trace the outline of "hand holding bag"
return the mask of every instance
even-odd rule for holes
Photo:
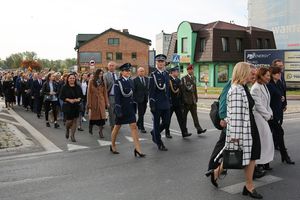
[[[223,168],[226,169],[243,169],[243,164],[242,166],[243,160],[243,151],[239,143],[239,140],[237,140],[238,145],[238,149],[236,150],[232,149],[228,149],[226,148],[223,152]],[[230,143],[234,143],[236,141],[230,141]]]

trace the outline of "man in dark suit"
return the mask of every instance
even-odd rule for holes
[[[188,65],[187,70],[188,74],[182,78],[182,82],[184,107],[184,114],[183,112],[184,124],[186,127],[187,123],[187,118],[188,112],[192,112],[191,113],[194,123],[194,125],[197,130],[198,135],[206,132],[206,129],[202,129],[202,127],[200,126],[197,114],[197,107],[198,97],[197,92],[196,79],[194,75],[193,66],[192,64]]]
[[[41,96],[42,84],[43,86],[42,75],[40,73],[36,73],[34,76],[37,78],[34,80],[33,81],[31,90],[32,94],[32,96],[34,103],[34,110],[36,113],[38,118],[42,117],[41,116],[41,112],[43,101],[43,96]]]
[[[140,129],[142,133],[146,133],[146,131],[144,127],[144,116],[146,111],[148,99],[149,90],[148,92],[149,85],[148,81],[149,82],[147,77],[145,77],[145,71],[143,67],[139,67],[137,73],[138,76],[133,80],[134,84],[134,98],[138,105],[138,117],[137,124],[139,131]]]
[[[161,139],[161,131],[169,126],[170,120],[170,105],[169,82],[169,75],[165,70],[166,60],[166,56],[162,54],[155,55],[156,65],[156,70],[153,72],[151,74],[149,89],[149,100],[151,112],[153,115],[153,129],[151,132],[153,142],[157,145],[160,151],[165,151],[169,150],[164,146],[164,144]]]
[[[190,132],[189,134],[187,128],[183,122],[183,118],[182,107],[183,107],[182,102],[182,97],[181,80],[177,77],[179,77],[179,69],[178,67],[174,67],[170,69],[170,90],[171,102],[172,102],[170,110],[170,122],[172,117],[173,112],[175,112],[177,119],[182,135],[182,137],[187,137],[191,136]],[[170,124],[168,124],[168,126],[165,131],[167,139],[168,138],[172,138],[169,128]]]

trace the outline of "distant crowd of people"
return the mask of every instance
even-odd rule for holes
[[[51,71],[46,73],[15,72],[2,72],[1,77],[1,93],[4,97],[7,109],[12,109],[14,104],[21,105],[27,110],[31,110],[40,118],[44,107],[46,127],[52,126],[48,116],[50,112],[53,119],[54,128],[59,128],[58,117],[62,119],[66,128],[66,138],[76,143],[75,134],[76,130],[83,131],[82,122],[88,120],[84,117],[88,116],[89,125],[88,132],[93,135],[93,127],[97,126],[100,139],[105,137],[103,128],[108,118],[111,134],[111,142],[110,151],[114,154],[119,154],[116,145],[116,140],[122,125],[129,124],[135,148],[133,154],[141,158],[146,156],[142,151],[138,131],[145,134],[144,117],[148,103],[153,117],[153,128],[151,132],[153,142],[160,151],[168,151],[161,138],[161,132],[165,131],[166,138],[171,139],[170,124],[173,112],[175,112],[183,138],[191,136],[187,128],[187,116],[190,111],[197,134],[205,133],[206,129],[202,128],[198,120],[197,107],[198,97],[193,65],[188,65],[187,74],[180,79],[180,71],[178,67],[174,67],[166,71],[166,55],[160,54],[155,57],[156,63],[156,69],[147,78],[144,67],[138,68],[136,77],[132,79],[131,74],[131,63],[126,63],[120,66],[117,74],[115,62],[108,62],[107,73],[98,68],[94,73],[69,73],[63,74]],[[286,86],[283,72],[284,66],[282,60],[275,60],[270,68],[256,68],[249,63],[241,62],[236,64],[233,70],[232,78],[224,87],[219,99],[219,107],[220,125],[223,129],[212,153],[206,175],[211,177],[211,181],[214,186],[218,187],[217,181],[221,174],[227,173],[223,166],[221,151],[225,148],[237,149],[242,147],[243,153],[242,164],[245,170],[246,184],[243,190],[243,194],[259,199],[263,198],[255,189],[252,178],[259,178],[265,175],[267,170],[272,170],[269,163],[273,160],[275,148],[280,151],[282,163],[295,164],[289,156],[284,141],[283,114],[287,107],[286,92]]]

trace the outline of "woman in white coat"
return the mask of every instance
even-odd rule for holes
[[[273,140],[272,133],[269,126],[268,121],[272,119],[273,115],[272,110],[270,106],[270,98],[271,100],[270,94],[266,85],[270,80],[270,74],[269,69],[262,67],[257,70],[256,79],[255,83],[251,89],[251,94],[255,102],[254,115],[259,134],[260,138],[261,146],[261,155],[259,160],[256,160],[256,164],[263,165],[264,170],[271,170],[269,163],[273,160],[274,156],[274,145]]]

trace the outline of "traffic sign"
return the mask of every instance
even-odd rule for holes
[[[176,54],[173,54],[172,58],[172,62],[175,63],[179,63],[180,61],[180,55]]]

